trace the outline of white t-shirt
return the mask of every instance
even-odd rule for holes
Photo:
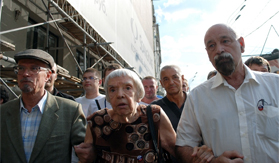
[[[89,109],[90,104],[95,104],[95,99],[99,99],[105,97],[105,95],[101,94],[95,98],[91,99],[87,99],[85,96],[79,97],[75,99],[76,101],[77,102],[81,104],[82,106],[82,107],[85,117],[89,116],[88,115],[93,113],[93,111]]]
[[[260,163],[265,162],[279,162],[279,75],[268,73],[255,72],[250,70],[245,65],[245,78],[241,86],[236,90],[218,73],[215,77],[205,82],[198,86],[190,92],[183,110],[177,130],[177,134],[176,145],[181,146],[198,146],[201,141],[213,150],[215,156],[219,156],[225,151],[235,150],[244,155],[244,162],[256,162]],[[263,102],[264,104],[263,110],[260,109]]]
[[[106,109],[112,109],[112,108],[111,104],[107,101],[105,95],[103,95],[105,96],[100,98],[99,97],[98,102],[100,106],[100,109],[108,108]],[[90,110],[94,111],[93,113],[98,110],[99,110],[99,109],[95,100],[94,100],[95,102],[90,104],[89,109],[90,107]],[[147,105],[149,104],[141,103],[137,103],[140,104]]]
[[[147,106],[150,105],[144,102],[140,101],[139,104]]]
[[[108,109],[112,109],[112,108],[111,104],[107,101],[105,96],[103,97],[99,99],[98,98],[98,102],[99,104],[101,109],[108,108]],[[99,107],[98,109],[97,105],[95,101],[95,106],[93,103],[92,108],[94,110],[99,110]]]

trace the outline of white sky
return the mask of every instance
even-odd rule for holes
[[[159,25],[161,43],[162,61],[161,67],[165,65],[173,64],[177,65],[181,68],[184,75],[189,82],[191,89],[205,81],[209,72],[214,69],[209,60],[203,42],[204,35],[207,29],[211,26],[218,23],[226,23],[233,27],[240,35],[244,37],[246,47],[244,55],[257,55],[261,54],[262,49],[266,40],[266,43],[262,53],[262,54],[271,53],[275,48],[279,48],[279,1],[277,0],[195,0],[153,0],[157,21]],[[250,57],[243,57],[244,62]],[[240,12],[240,8],[244,5],[246,6]],[[234,19],[239,15],[241,15],[238,20]],[[272,24],[274,28],[270,28]],[[268,35],[269,29],[270,30],[269,37]],[[274,17],[270,19],[274,15]]]

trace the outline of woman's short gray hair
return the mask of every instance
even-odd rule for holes
[[[110,99],[108,97],[108,84],[109,80],[114,78],[117,77],[127,76],[131,78],[133,81],[135,85],[136,91],[136,93],[138,100],[141,100],[144,96],[145,93],[143,85],[141,81],[141,80],[136,73],[130,70],[126,69],[118,69],[116,70],[115,70],[108,75],[105,80],[104,87],[107,101],[110,102]]]

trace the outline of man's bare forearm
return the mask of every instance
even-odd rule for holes
[[[193,151],[193,148],[189,146],[175,146],[175,149],[176,157],[179,161],[180,162],[184,162],[182,163],[188,162],[192,162],[193,160],[191,159],[193,159],[192,155]]]

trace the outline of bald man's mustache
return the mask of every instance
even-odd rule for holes
[[[235,69],[234,62],[233,58],[231,54],[227,52],[224,52],[219,55],[217,55],[214,57],[215,63],[216,68],[218,72],[225,76],[227,76],[231,75],[234,71]]]
[[[224,58],[228,58],[233,59],[232,55],[231,54],[227,52],[224,52],[219,55],[216,55],[214,58],[215,62],[217,60],[220,60]]]

